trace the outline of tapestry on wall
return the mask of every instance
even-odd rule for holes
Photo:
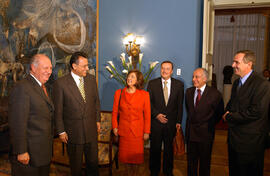
[[[96,24],[97,0],[0,0],[0,72],[1,92],[2,96],[7,95],[11,83],[24,77],[27,72],[30,58],[33,54],[39,53],[43,53],[50,57],[53,67],[53,73],[50,80],[54,80],[69,72],[69,60],[72,53],[76,51],[82,51],[88,54],[89,58],[89,64],[90,72],[95,74],[96,52]]]

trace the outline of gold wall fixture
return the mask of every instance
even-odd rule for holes
[[[124,38],[123,40],[123,44],[124,44],[126,48],[126,52],[132,59],[132,64],[133,68],[137,69],[137,64],[139,60],[139,56],[141,51],[140,48],[143,43],[144,43],[144,39],[143,36],[136,36],[132,33],[128,33]]]

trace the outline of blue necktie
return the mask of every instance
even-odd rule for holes
[[[238,92],[242,86],[242,82],[240,78],[239,80],[239,83],[237,89]]]

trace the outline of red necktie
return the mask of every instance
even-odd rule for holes
[[[48,97],[48,94],[46,88],[44,84],[42,84],[42,88],[46,96]]]
[[[199,89],[197,89],[197,95],[195,105],[196,108],[201,98],[201,90]]]

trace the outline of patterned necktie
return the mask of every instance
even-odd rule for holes
[[[168,99],[168,92],[167,81],[164,81],[164,85],[163,92],[164,96],[165,104],[167,107]]]
[[[85,103],[86,101],[85,92],[84,87],[84,83],[83,78],[78,79],[80,80],[79,85],[79,90],[81,94],[84,101]]]
[[[201,90],[199,89],[197,89],[197,95],[195,105],[195,107],[197,107],[201,98]]]
[[[48,97],[48,94],[46,88],[44,84],[41,85],[43,86],[41,86],[46,96]]]

